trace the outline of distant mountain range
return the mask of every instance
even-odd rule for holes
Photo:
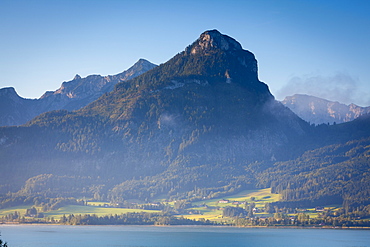
[[[12,87],[4,88],[0,89],[0,126],[22,125],[38,115],[53,110],[77,110],[87,105],[97,99],[105,93],[112,91],[114,87],[117,83],[129,80],[157,66],[156,65],[142,58],[127,70],[119,74],[106,76],[92,75],[82,78],[77,74],[72,81],[63,82],[60,88],[55,91],[50,91],[46,92],[38,99],[28,99],[20,97]],[[286,97],[281,103],[286,106],[304,120],[312,124],[335,124],[351,121],[364,114],[370,113],[370,107],[361,107],[354,104],[347,105],[317,97],[303,94],[294,94],[296,95]]]
[[[92,75],[82,78],[78,75],[75,76],[73,80],[62,83],[61,87],[55,91],[48,91],[38,99],[26,99],[19,96],[13,87],[5,88],[0,89],[0,126],[22,125],[29,121],[33,118],[40,114],[48,111],[64,109],[67,110],[77,110],[87,105],[97,99],[105,93],[112,91],[114,87],[117,83],[129,80],[155,67],[155,65],[144,59],[141,59],[127,70],[119,74],[106,76]]]
[[[275,100],[267,85],[259,80],[257,62],[253,53],[245,49],[234,39],[214,29],[205,32],[184,50],[166,62],[130,80],[120,82],[91,103],[76,111],[58,110],[42,113],[24,125],[0,128],[0,157],[2,177],[0,181],[0,201],[20,203],[38,198],[74,197],[78,198],[87,197],[119,203],[132,199],[152,202],[160,198],[192,201],[219,197],[248,189],[269,187],[283,195],[283,207],[297,205],[314,206],[318,203],[341,203],[345,201],[350,205],[361,206],[369,204],[370,185],[368,179],[370,170],[369,163],[370,114],[364,115],[344,124],[314,126],[303,120],[280,102]],[[88,98],[93,99],[94,89],[82,83],[83,79],[77,76],[73,81],[64,83],[60,89],[52,93],[46,93],[41,100],[51,97],[59,98],[66,110],[77,109]],[[89,81],[99,84],[102,92],[108,81],[119,81],[126,77],[93,77]],[[67,98],[80,100],[64,102]],[[49,104],[50,109],[54,109],[53,104]]]
[[[335,102],[312,96],[301,94],[296,94],[292,96],[288,96],[281,102],[290,109],[296,114],[303,119],[313,124],[330,124],[348,122],[353,120],[357,118],[362,115],[370,113],[370,107],[361,107],[354,104],[347,105]]]

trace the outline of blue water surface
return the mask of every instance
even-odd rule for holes
[[[370,231],[366,230],[317,229],[287,229],[253,228],[216,227],[208,226],[201,227],[197,226],[171,226],[167,227],[149,226],[72,226],[50,225],[0,225],[1,239],[8,242],[9,247],[80,247],[102,246],[129,247],[223,247],[227,246],[280,247],[294,246],[311,247],[332,247],[336,246],[347,247],[370,247]]]

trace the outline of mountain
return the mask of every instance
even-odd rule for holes
[[[42,196],[47,197],[93,197],[119,203],[129,199],[152,201],[159,197],[194,200],[202,198],[213,198],[262,185],[273,185],[273,179],[265,178],[263,173],[283,162],[294,161],[310,150],[343,143],[370,136],[368,128],[369,119],[364,117],[347,124],[312,126],[300,118],[273,97],[267,85],[258,79],[257,62],[253,54],[245,49],[234,39],[215,30],[210,30],[201,34],[197,40],[168,61],[130,80],[116,84],[113,90],[77,111],[60,110],[43,113],[23,126],[0,128],[0,154],[2,173],[6,174],[0,182],[0,193],[11,191],[23,201],[28,197]],[[274,180],[274,186],[285,181]]]
[[[227,164],[239,171],[244,164],[258,160],[269,160],[282,159],[293,155],[285,150],[296,149],[293,144],[309,130],[310,126],[274,99],[265,83],[259,81],[257,74],[257,61],[252,53],[243,49],[237,41],[214,30],[203,33],[195,42],[167,62],[131,80],[117,84],[112,92],[105,94],[87,106],[75,112],[61,111],[54,111],[42,114],[29,122],[26,126],[2,129],[1,135],[4,141],[1,150],[3,166],[23,183],[28,178],[42,174],[48,173],[60,176],[83,176],[98,177],[119,183],[140,177],[153,176],[171,171],[193,169],[192,176],[200,169],[204,171],[193,184],[207,184],[214,187],[214,178],[205,179],[207,169]],[[82,80],[77,77],[74,81]]]
[[[155,65],[142,58],[127,70],[119,74],[111,76],[90,75],[85,78],[82,78],[77,74],[72,81],[63,82],[60,88],[55,91],[48,91],[38,99],[25,99],[19,96],[18,95],[13,88],[6,88],[0,89],[0,117],[0,126],[21,125],[29,121],[36,116],[44,112],[63,109],[70,110],[77,110],[97,99],[103,94],[112,91],[116,83],[129,80],[155,67]]]
[[[313,96],[306,95],[300,94],[296,94],[292,96],[288,96],[281,102],[304,120],[317,125],[323,123],[328,124],[348,122],[353,120],[364,114],[370,113],[370,107],[361,107],[354,104],[347,105],[327,100]]]
[[[25,122],[31,119],[36,116],[39,112],[35,109],[36,101],[38,100],[26,99],[20,97],[17,93],[14,88],[10,87],[0,89],[0,126],[6,126],[17,125]]]

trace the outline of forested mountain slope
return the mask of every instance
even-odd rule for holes
[[[310,125],[274,99],[265,83],[258,80],[257,61],[252,53],[244,49],[236,40],[215,30],[205,32],[192,44],[167,62],[131,80],[117,84],[112,92],[104,94],[97,100],[77,111],[69,112],[65,110],[53,111],[42,114],[23,126],[0,128],[0,152],[2,171],[8,175],[1,182],[0,192],[19,191],[17,195],[30,196],[34,195],[55,196],[94,196],[118,202],[133,198],[151,200],[159,196],[178,198],[194,198],[213,197],[260,185],[270,185],[273,179],[262,173],[267,169],[274,169],[273,163],[295,159],[308,150],[332,144],[337,144],[368,136],[368,125],[359,121],[353,125],[319,126],[315,127]]]
[[[308,151],[298,158],[293,160],[275,163],[272,167],[262,172],[257,179],[260,186],[264,187],[272,186],[272,191],[283,194],[281,205],[286,205],[295,207],[325,205],[332,204],[344,204],[351,206],[366,205],[370,203],[370,141],[369,134],[370,130],[368,126],[366,131],[361,134],[366,137],[339,144],[335,144]],[[344,126],[340,126],[341,128],[345,127],[351,129],[357,128],[363,125],[370,126],[370,115],[366,115],[359,119]]]

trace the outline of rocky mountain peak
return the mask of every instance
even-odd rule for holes
[[[212,50],[219,49],[224,50],[222,51],[242,50],[242,47],[240,43],[239,43],[234,39],[226,35],[222,34],[217,30],[210,30],[203,32],[200,36],[194,43],[191,48],[190,54],[196,54],[200,52],[208,52]]]
[[[138,64],[152,64],[152,63],[145,59],[141,58],[133,65]]]
[[[77,74],[76,74],[74,78],[73,79],[73,80],[77,80],[81,79],[81,76]]]
[[[156,65],[152,63],[147,60],[141,58],[130,68],[128,69],[131,70],[140,70],[145,69],[143,70],[147,71],[157,66],[158,65]]]
[[[131,79],[142,74],[143,73],[148,71],[152,69],[158,65],[156,65],[146,60],[141,58],[131,67],[127,70],[117,75],[120,79],[122,81],[126,81]]]

